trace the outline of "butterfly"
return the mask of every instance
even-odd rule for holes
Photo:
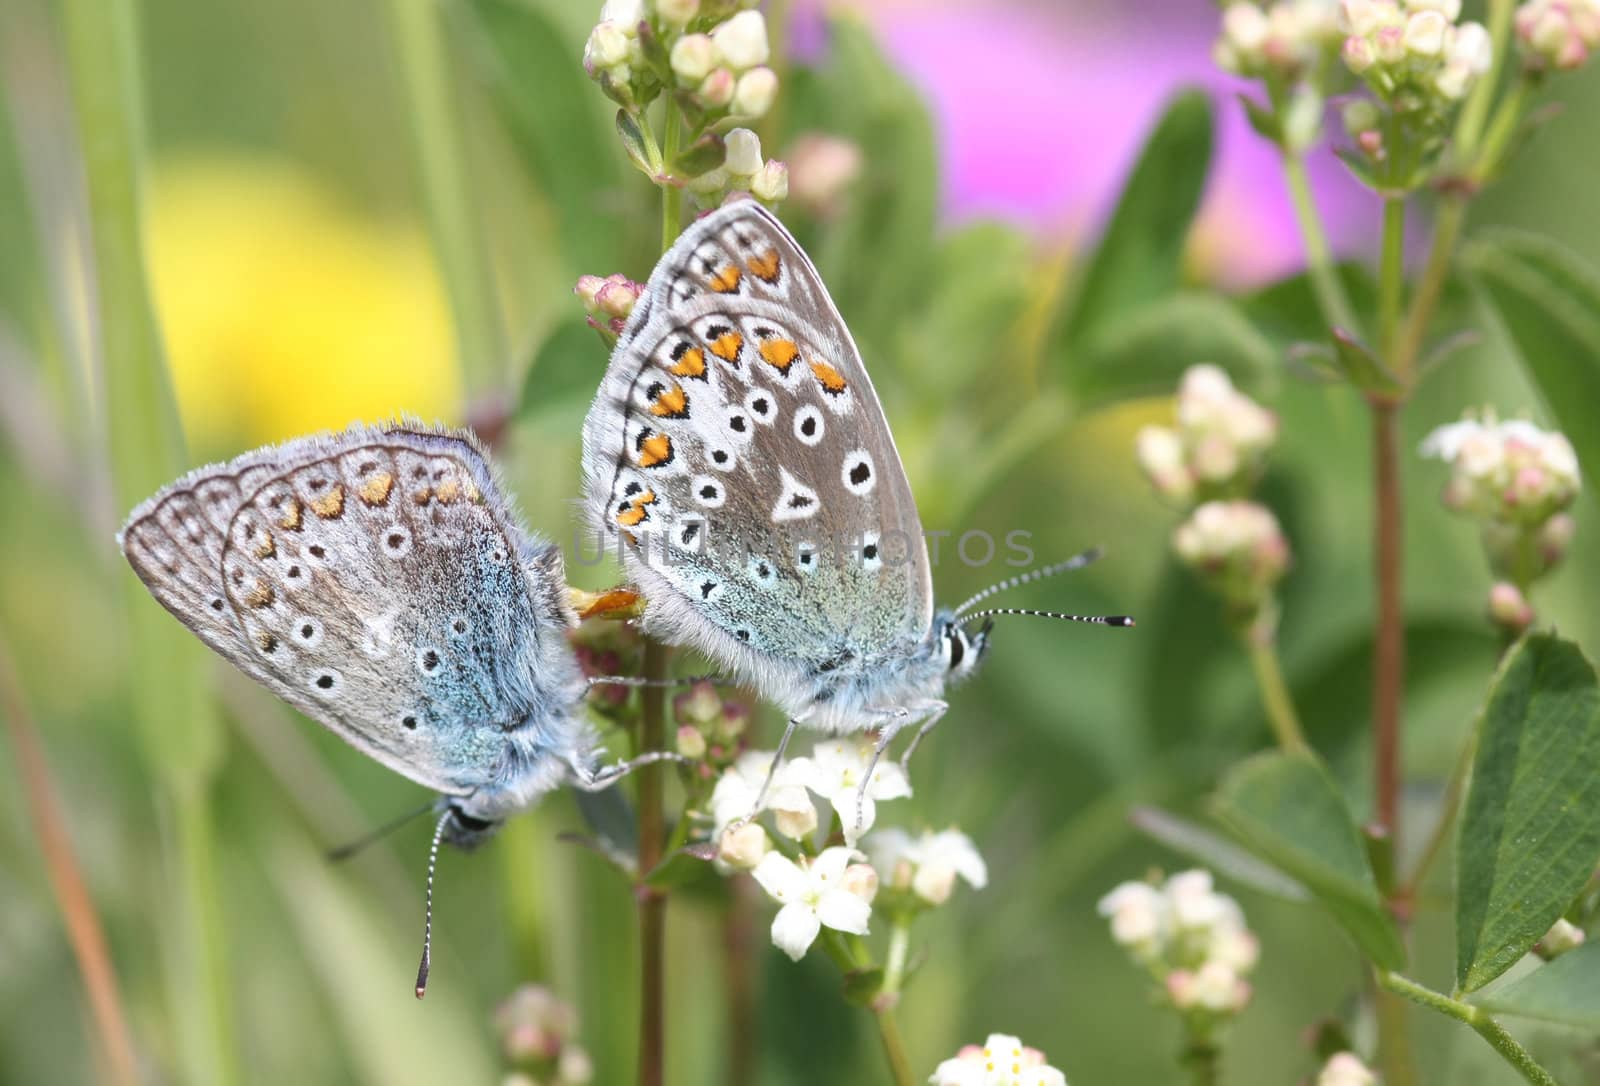
[[[790,719],[772,766],[775,770],[797,726],[834,734],[879,731],[873,765],[900,729],[920,725],[901,762],[946,712],[945,688],[970,675],[987,650],[992,615],[1030,614],[1128,626],[1125,616],[1084,617],[1015,609],[971,610],[996,591],[1087,564],[1097,551],[1013,578],[952,609],[935,610],[928,553],[913,495],[885,415],[859,353],[816,269],[777,218],[754,200],[740,198],[693,223],[657,264],[620,336],[583,429],[585,516],[601,538],[616,541],[625,572],[646,598],[644,629],[663,640],[696,648],[785,711]]]
[[[425,991],[430,949],[432,884],[440,842],[471,848],[491,835],[501,822],[565,782],[598,790],[654,756],[597,771],[598,750],[582,704],[589,687],[565,636],[577,620],[568,604],[561,550],[524,529],[472,434],[403,422],[292,440],[193,471],[135,508],[117,537],[122,553],[155,598],[205,644],[257,682],[373,759],[440,794],[428,871],[424,951],[416,993]]]

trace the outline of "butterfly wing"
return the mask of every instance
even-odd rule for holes
[[[516,523],[477,445],[466,435],[390,426],[298,440],[198,471],[166,488],[133,512],[119,539],[125,556],[155,597],[211,648],[263,685],[373,758],[429,788],[458,796],[491,784],[504,769],[505,736],[575,676],[562,638],[568,621],[558,551],[532,542]]]
[[[792,663],[815,675],[843,666],[858,667],[922,640],[933,617],[930,572],[917,509],[884,414],[860,356],[813,265],[777,219],[753,200],[724,206],[691,226],[658,265],[618,344],[584,430],[586,506],[593,527],[612,539],[622,536],[628,572],[644,585],[657,629],[755,674],[775,663]]]

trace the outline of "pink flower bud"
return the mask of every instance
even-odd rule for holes
[[[779,79],[770,67],[752,68],[739,77],[731,103],[731,112],[741,117],[760,118],[769,111],[778,91]]]
[[[675,750],[684,757],[697,760],[705,756],[707,749],[705,736],[699,729],[690,724],[685,724],[678,727],[675,739]]]
[[[695,95],[700,104],[708,109],[721,109],[727,107],[733,98],[736,82],[734,74],[728,69],[719,67],[710,72],[701,83]]]
[[[736,828],[731,828],[723,833],[718,843],[718,859],[736,870],[749,870],[754,868],[770,848],[765,830],[758,822],[748,822]]]
[[[786,161],[788,165],[790,198],[810,213],[821,218],[830,218],[837,214],[843,195],[860,174],[863,158],[859,146],[852,142],[826,133],[807,133],[797,138],[791,146]]]
[[[706,680],[700,680],[672,699],[674,715],[679,721],[703,725],[716,721],[722,714],[722,701],[714,684]]]
[[[1533,623],[1535,615],[1523,594],[1514,584],[1502,581],[1492,585],[1488,600],[1488,613],[1492,622],[1514,633],[1519,633]]]
[[[875,869],[869,865],[857,863],[847,867],[842,877],[842,888],[870,904],[875,898],[879,888],[879,877]]]
[[[751,178],[750,191],[757,199],[767,203],[775,203],[783,201],[788,196],[788,171],[785,163],[772,158]]]
[[[669,55],[669,61],[673,72],[682,85],[693,86],[700,84],[717,67],[717,51],[709,36],[702,34],[689,34],[679,39],[673,46]]]
[[[723,742],[733,742],[747,729],[751,714],[750,707],[742,702],[732,701],[724,701],[719,718],[713,722],[714,735]]]

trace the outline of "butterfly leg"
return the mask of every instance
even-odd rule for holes
[[[787,747],[800,722],[796,719],[790,718],[775,753],[771,764],[749,812],[738,820],[730,824],[726,832],[739,829],[756,818],[761,812],[766,795],[775,777],[777,770],[783,763]]]
[[[901,767],[909,776],[909,761],[923,738],[937,725],[948,710],[948,704],[942,701],[930,703],[928,707],[928,715],[921,725],[899,760]]]
[[[671,751],[649,751],[632,759],[593,770],[574,760],[569,762],[575,787],[586,792],[597,792],[608,788],[622,778],[643,767],[664,762],[673,762],[681,764],[692,764],[690,759]]]
[[[717,686],[733,686],[738,685],[736,680],[722,676],[709,675],[658,679],[651,679],[633,676],[599,676],[590,678],[586,681],[591,688],[598,686],[621,686],[638,688],[649,687],[676,687],[693,685],[700,682],[708,682]]]
[[[912,710],[901,707],[883,712],[887,722],[880,726],[878,739],[871,759],[857,791],[856,798],[853,837],[862,833],[864,800],[881,756],[901,729],[908,725],[914,718]]]

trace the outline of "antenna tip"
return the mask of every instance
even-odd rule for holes
[[[1122,627],[1134,627],[1136,624],[1134,619],[1130,616],[1112,616],[1107,618],[1107,624]]]
[[[416,997],[419,1001],[425,997],[430,970],[430,962],[426,955],[420,964],[414,991]]]
[[[415,995],[418,1000],[422,1000],[425,996],[426,992],[426,985],[418,985],[415,989]]]

